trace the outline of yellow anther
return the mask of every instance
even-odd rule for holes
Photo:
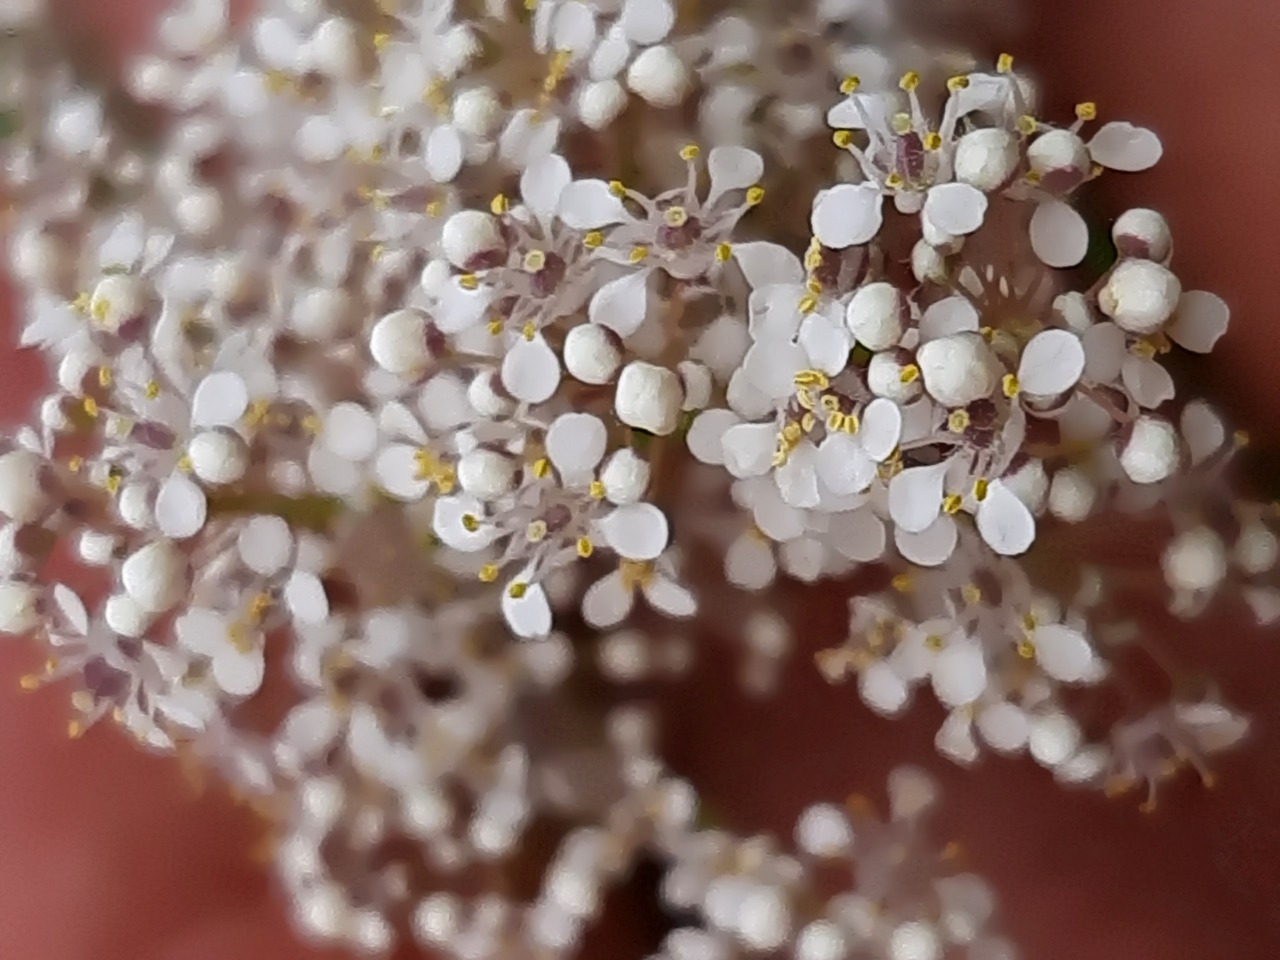
[[[147,399],[152,400],[157,399],[160,393],[160,386],[158,382],[154,380],[149,380],[144,387],[144,392]]]
[[[386,248],[384,244],[376,244],[370,251],[370,259],[375,262],[381,259],[386,254]]]
[[[902,75],[899,82],[899,86],[903,91],[910,92],[914,91],[918,88],[921,78],[918,72],[914,71],[910,71]]]
[[[943,145],[943,140],[939,132],[929,132],[923,139],[923,145],[927,151],[938,151]]]
[[[494,196],[490,203],[490,210],[493,215],[498,216],[506,214],[510,209],[510,200],[503,194],[499,193]]]
[[[434,476],[434,481],[440,493],[446,495],[452,492],[456,483],[456,475],[452,468],[443,465],[439,467]]]
[[[623,560],[619,565],[619,569],[624,585],[628,591],[644,586],[652,579],[653,571],[653,566],[650,562],[630,560]]]
[[[642,262],[648,257],[649,251],[647,247],[643,245],[636,245],[629,251],[628,258],[629,262],[634,264]]]
[[[492,563],[486,563],[477,571],[477,576],[480,581],[486,583],[492,583],[497,579],[499,572],[497,565]]]
[[[859,419],[856,414],[847,414],[841,426],[842,431],[850,435],[855,434],[859,431],[860,427]]]
[[[799,311],[804,314],[812,313],[816,308],[818,304],[817,298],[811,295],[807,295],[801,299],[798,305]]]
[[[99,412],[99,407],[95,399],[91,397],[85,397],[82,401],[82,409],[87,416],[94,418],[98,416]]]
[[[622,182],[618,180],[613,180],[608,183],[608,189],[611,195],[617,198],[623,198],[626,194],[626,188]]]
[[[1238,448],[1242,448],[1248,446],[1250,442],[1250,435],[1246,430],[1240,429],[1233,432],[1233,443]]]
[[[424,211],[427,216],[432,218],[439,217],[443,211],[443,205],[441,201],[437,200],[431,200],[424,206]]]
[[[954,433],[962,433],[971,425],[971,418],[967,410],[962,409],[958,409],[951,412],[948,418],[948,429]]]
[[[1139,340],[1130,345],[1129,350],[1133,355],[1146,359],[1151,359],[1156,355],[1157,350],[1154,344],[1147,340]]]
[[[97,376],[98,382],[101,387],[106,388],[112,384],[113,378],[111,368],[104,366],[100,366],[97,370]]]
[[[688,221],[688,214],[686,209],[680,206],[672,206],[663,211],[663,220],[668,226],[677,228],[682,226]]]
[[[507,589],[508,596],[514,599],[522,599],[527,593],[529,585],[525,582],[521,581],[513,581]]]
[[[949,92],[955,93],[968,88],[970,85],[970,78],[966,75],[956,75],[948,79],[946,85]]]
[[[1012,72],[1014,60],[1011,54],[1003,53],[999,55],[996,64],[996,71],[1001,74],[1007,74]]]
[[[523,5],[526,10],[532,12],[538,7],[539,0],[523,0]]]
[[[599,500],[603,499],[606,493],[606,489],[604,483],[598,479],[593,481],[589,484],[588,491],[590,496],[594,499]]]
[[[840,402],[838,397],[832,394],[824,394],[820,400],[820,404],[823,410],[829,413],[840,412]]]
[[[544,268],[546,264],[546,255],[544,251],[535,249],[526,253],[522,260],[522,268],[527,272],[532,273],[536,273]]]
[[[108,474],[103,483],[103,485],[109,494],[114,495],[118,493],[123,481],[122,477],[119,473],[113,472]]]
[[[1076,105],[1075,112],[1077,119],[1087,122],[1095,120],[1097,116],[1097,105],[1093,102],[1083,102]]]
[[[815,406],[815,401],[810,391],[804,388],[796,390],[795,397],[797,402],[804,410],[813,410]]]
[[[696,144],[687,144],[679,150],[679,155],[682,160],[689,162],[696,160],[701,155],[700,147]]]
[[[801,430],[805,433],[810,433],[818,423],[814,413],[806,411],[802,416],[799,422]]]
[[[80,313],[88,313],[91,300],[90,294],[86,292],[81,292],[76,297],[71,305],[74,310]]]
[[[1016,375],[1009,373],[1002,377],[1001,385],[1003,394],[1008,398],[1013,398],[1020,392],[1020,384]]]
[[[989,343],[993,341],[996,332],[993,326],[984,326],[979,329],[980,335]]]
[[[961,596],[965,603],[971,606],[982,602],[983,594],[981,588],[973,583],[967,583],[961,589]]]
[[[912,363],[904,366],[899,373],[899,381],[904,384],[909,384],[914,382],[920,378],[920,371],[918,366]]]
[[[579,557],[584,559],[588,558],[592,555],[594,547],[591,541],[588,537],[582,536],[576,542],[576,550]]]
[[[829,431],[840,432],[844,432],[844,425],[845,415],[837,410],[829,413],[826,420],[825,425]]]
[[[926,648],[935,652],[941,650],[945,644],[942,636],[937,634],[927,634],[923,641]]]
[[[523,326],[521,332],[525,340],[531,342],[535,337],[537,333],[537,328],[533,321],[527,321]]]
[[[839,85],[839,89],[842,94],[847,96],[853,94],[859,89],[861,82],[859,77],[855,75],[849,75],[844,78]]]
[[[823,291],[823,286],[819,281],[811,277],[806,280],[805,285],[806,290],[811,294],[815,296],[821,295]]]
[[[544,457],[537,460],[532,464],[531,470],[535,478],[541,479],[546,477],[550,473],[551,465],[548,459]]]
[[[1029,641],[1024,639],[1018,642],[1016,646],[1017,652],[1020,657],[1024,659],[1034,659],[1036,651],[1034,645]]]
[[[589,231],[583,238],[583,246],[588,249],[595,249],[601,246],[605,240],[602,231]]]
[[[888,189],[895,190],[900,189],[904,186],[906,181],[900,174],[895,171],[887,175],[885,179],[885,185]]]
[[[67,462],[67,468],[72,474],[77,473],[84,467],[84,458],[78,455],[72,455]]]
[[[765,196],[765,191],[763,187],[756,185],[748,189],[746,196],[746,202],[748,206],[755,206],[761,203]]]
[[[1016,125],[1018,132],[1025,136],[1029,136],[1035,134],[1039,128],[1039,123],[1033,116],[1025,114],[1017,118]]]
[[[975,480],[973,491],[974,499],[981,503],[986,497],[989,491],[989,481],[984,478],[979,478]]]
[[[846,149],[853,143],[853,135],[852,131],[845,129],[835,131],[832,135],[832,141],[837,148]]]
[[[951,494],[944,497],[942,505],[943,512],[949,515],[954,515],[959,512],[962,506],[962,497],[957,494]]]
[[[722,242],[716,246],[714,253],[715,261],[722,263],[726,262],[732,257],[732,249],[730,244]]]
[[[798,371],[794,376],[793,381],[797,387],[816,387],[824,391],[829,385],[829,379],[826,374],[818,370],[812,369]]]
[[[390,34],[386,32],[376,32],[371,39],[375,50],[382,50],[390,41]]]
[[[892,589],[899,593],[909,593],[913,587],[913,579],[910,574],[902,573],[894,576],[891,581],[891,585]]]
[[[22,690],[31,691],[38,689],[42,684],[42,679],[39,675],[33,674],[28,674],[20,677],[19,684]]]
[[[479,520],[474,514],[468,513],[464,513],[461,518],[461,523],[465,531],[475,533],[479,528]]]
[[[536,543],[542,541],[546,537],[548,530],[547,525],[544,520],[539,519],[530,522],[526,529],[526,537],[528,541]]]
[[[67,736],[71,739],[78,739],[84,735],[87,729],[84,723],[78,720],[73,720],[68,723],[67,730]]]
[[[505,325],[504,321],[501,317],[491,319],[487,324],[487,331],[492,336],[498,336],[503,332]]]
[[[795,421],[788,421],[783,427],[781,433],[782,439],[787,443],[793,445],[800,440],[804,432],[802,425]]]
[[[273,604],[273,598],[269,593],[263,592],[258,592],[250,603],[249,612],[250,617],[256,621],[260,621]]]
[[[474,274],[468,273],[458,277],[459,286],[468,291],[473,291],[477,289],[479,284],[478,278]]]

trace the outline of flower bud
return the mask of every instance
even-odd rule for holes
[[[83,530],[76,545],[78,554],[85,563],[91,566],[105,566],[110,563],[113,558],[116,545],[116,538],[109,534],[92,530]]]
[[[1168,320],[1176,308],[1181,295],[1181,285],[1177,277],[1166,268],[1151,260],[1123,260],[1115,267],[1098,297],[1099,306],[1103,313],[1114,320],[1118,326],[1130,333],[1143,336],[1157,332]]]
[[[859,343],[873,351],[885,350],[896,345],[902,335],[904,322],[909,315],[906,299],[892,283],[880,281],[867,284],[855,291],[847,306],[845,320],[850,331]]]
[[[629,426],[661,436],[670,435],[678,426],[684,395],[679,377],[667,368],[637,360],[630,363],[624,368],[619,378],[615,395],[615,410],[620,420]]]
[[[445,221],[440,238],[441,249],[449,262],[459,270],[472,271],[492,264],[500,253],[505,250],[505,244],[496,218],[486,212],[474,210],[462,210],[453,214]]]
[[[683,61],[670,45],[660,44],[645,49],[638,54],[629,67],[626,80],[628,88],[655,107],[664,108],[674,107],[683,101],[690,88],[691,82],[688,69]]]
[[[116,500],[117,511],[122,521],[132,529],[143,530],[150,526],[152,521],[151,492],[147,484],[140,482],[126,483],[121,489]]]
[[[143,281],[137,277],[126,274],[113,274],[105,277],[96,285],[89,302],[89,312],[96,326],[108,332],[115,333],[128,320],[143,313],[148,306],[148,291]]]
[[[954,156],[954,175],[956,180],[986,192],[994,191],[1008,181],[1013,174],[1019,162],[1019,143],[1013,132],[997,127],[975,129],[957,140]]]
[[[145,545],[128,557],[121,566],[121,582],[126,594],[146,613],[159,613],[169,609],[179,602],[186,591],[187,562],[173,542],[158,540]]]
[[[467,397],[473,409],[483,417],[496,418],[508,415],[514,409],[515,403],[500,387],[500,381],[496,372],[482,372],[472,379],[467,388]]]
[[[432,358],[427,339],[427,320],[418,310],[402,309],[388,314],[380,319],[370,332],[369,339],[370,352],[375,362],[386,371],[401,375],[412,375],[422,372]]]
[[[884,397],[899,403],[905,403],[915,399],[920,394],[922,387],[919,376],[910,376],[907,371],[912,362],[910,354],[906,350],[896,349],[874,353],[870,360],[867,372],[867,384],[872,393],[879,397]]]
[[[1192,593],[1214,589],[1223,581],[1227,572],[1227,560],[1225,548],[1217,534],[1207,527],[1200,526],[1183,532],[1168,544],[1162,556],[1161,565],[1167,582],[1173,589]]]
[[[0,455],[0,512],[17,522],[24,523],[36,520],[47,508],[49,500],[40,480],[44,462],[40,456],[29,450],[19,448]]]
[[[490,138],[500,125],[503,115],[502,105],[491,88],[484,86],[463,90],[453,98],[452,107],[453,124],[461,130],[471,136],[478,138]]]
[[[926,342],[917,350],[917,359],[926,391],[938,403],[947,407],[960,407],[990,396],[999,383],[1000,367],[984,338],[976,332],[964,332]]]
[[[482,500],[494,500],[511,491],[515,477],[515,464],[511,458],[497,451],[479,447],[464,455],[458,462],[456,470],[458,481],[464,492]]]
[[[108,598],[104,606],[104,619],[110,630],[124,637],[137,638],[146,632],[150,622],[150,618],[140,605],[128,596],[123,594],[117,594]]]
[[[1172,253],[1172,236],[1167,222],[1161,214],[1154,210],[1142,208],[1135,208],[1127,211],[1118,218],[1112,228],[1112,238],[1121,257],[1143,259],[1164,263]]]
[[[619,339],[614,332],[597,323],[583,323],[571,328],[566,337],[563,350],[564,363],[570,375],[585,383],[598,385],[608,383],[617,371],[622,359],[622,351]]]
[[[1274,568],[1280,556],[1280,541],[1270,529],[1260,522],[1250,522],[1242,528],[1233,551],[1233,559],[1243,572],[1251,576],[1262,574]]]
[[[622,448],[613,453],[605,462],[599,477],[605,488],[605,495],[610,502],[621,505],[639,501],[643,496],[650,480],[650,465],[629,448]]]
[[[596,131],[605,130],[623,111],[627,104],[627,94],[621,84],[614,78],[585,84],[578,96],[577,108],[579,117],[586,128]]]
[[[1066,468],[1056,472],[1049,487],[1048,502],[1048,509],[1053,516],[1068,523],[1080,523],[1088,517],[1096,501],[1097,491],[1095,485],[1084,472],[1076,468]]]
[[[290,326],[294,333],[304,340],[324,342],[339,338],[350,330],[354,317],[352,300],[349,293],[341,288],[312,287],[303,291],[295,301],[289,316]]]
[[[33,630],[41,623],[38,611],[38,592],[35,587],[27,583],[12,581],[2,581],[0,585],[0,633],[15,634],[24,634]]]
[[[1054,129],[1040,135],[1027,146],[1027,160],[1031,170],[1042,178],[1055,173],[1067,173],[1081,178],[1091,170],[1092,162],[1087,147],[1078,135],[1066,129]]]
[[[1120,456],[1120,465],[1128,477],[1135,483],[1146,484],[1162,481],[1173,474],[1179,464],[1179,441],[1176,428],[1164,419],[1149,415],[1145,415],[1138,418],[1132,425]]]
[[[237,482],[244,477],[249,465],[249,451],[243,439],[238,435],[228,430],[207,430],[196,434],[189,443],[187,449],[193,472],[198,479],[207,484],[220,485]]]

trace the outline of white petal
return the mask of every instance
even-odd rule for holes
[[[552,113],[525,108],[514,113],[499,138],[499,156],[517,169],[522,169],[553,150],[559,135],[560,119]]]
[[[769,543],[753,532],[746,532],[734,539],[726,552],[724,565],[725,577],[731,583],[744,590],[755,591],[764,589],[773,583],[777,570],[772,548]]]
[[[1085,350],[1079,337],[1069,331],[1058,329],[1047,329],[1034,336],[1025,347],[1018,367],[1017,378],[1022,390],[1035,396],[1053,397],[1072,389],[1078,381],[1085,367]]]
[[[245,565],[251,570],[263,576],[272,576],[280,571],[290,559],[293,551],[293,536],[286,521],[277,516],[264,515],[250,518],[241,530],[237,540],[237,549]]]
[[[587,590],[583,597],[581,610],[584,618],[589,625],[597,629],[608,629],[623,621],[630,613],[634,604],[634,592],[628,589],[620,571],[615,571],[593,583]]]
[[[928,527],[918,532],[909,532],[901,528],[895,530],[895,544],[900,554],[907,560],[920,566],[929,567],[939,566],[947,561],[953,553],[958,540],[958,530],[954,519],[947,515],[939,515]]]
[[[1085,376],[1094,383],[1103,384],[1113,383],[1120,375],[1123,362],[1127,355],[1125,334],[1115,323],[1105,322],[1090,327],[1083,335],[1082,342],[1086,354]]]
[[[435,128],[428,137],[425,147],[424,160],[427,172],[432,179],[439,183],[448,183],[456,177],[462,166],[464,155],[464,145],[460,134],[451,124],[445,124]]]
[[[1175,396],[1175,387],[1172,377],[1164,367],[1153,358],[1134,355],[1129,355],[1124,358],[1122,366],[1122,382],[1137,403],[1146,409],[1154,409]]]
[[[225,650],[212,661],[213,678],[218,687],[233,696],[248,696],[256,693],[261,686],[265,670],[264,656],[260,648],[256,648],[247,653],[241,653],[232,647]]]
[[[724,463],[724,451],[723,444],[724,436],[727,431],[741,422],[739,417],[731,410],[717,408],[705,410],[697,415],[690,426],[686,439],[690,451],[696,459],[706,464],[720,465]]]
[[[867,489],[876,477],[876,466],[857,439],[847,434],[835,432],[828,434],[817,449],[816,466],[819,477],[830,492],[839,496],[857,493]]]
[[[629,41],[639,45],[650,45],[662,41],[669,33],[675,22],[675,9],[670,0],[626,0],[618,20],[619,25]]]
[[[596,179],[585,179],[572,182],[564,189],[559,198],[558,211],[560,219],[571,228],[579,230],[592,230],[622,221],[627,218],[621,200],[611,193],[607,182]]]
[[[983,738],[992,748],[1004,752],[1014,752],[1022,750],[1026,745],[1029,734],[1029,721],[1024,711],[1014,704],[1001,700],[981,710],[977,717],[977,727]]]
[[[201,427],[224,426],[233,424],[243,416],[249,405],[248,389],[244,381],[237,373],[230,371],[217,371],[206,376],[197,387],[192,398],[191,421],[194,426]]]
[[[836,249],[867,243],[879,232],[883,217],[881,191],[875,183],[840,184],[818,195],[815,200],[811,216],[811,228],[813,233],[824,246]]]
[[[227,620],[216,611],[204,608],[192,608],[177,618],[174,624],[175,636],[181,648],[193,654],[214,659],[226,650],[230,643]]]
[[[101,269],[117,268],[132,269],[141,257],[146,239],[146,224],[142,217],[136,214],[126,214],[119,218],[105,238],[100,241],[98,247],[98,261]]]
[[[393,497],[409,502],[420,500],[426,493],[430,485],[429,481],[419,475],[418,448],[405,444],[396,444],[387,447],[379,453],[374,462],[374,474],[380,487]]]
[[[978,756],[978,748],[973,736],[972,724],[966,711],[957,710],[950,713],[935,736],[935,747],[941,754],[958,763],[967,764],[974,762]]]
[[[906,532],[920,532],[929,527],[939,515],[943,497],[943,484],[948,464],[946,460],[937,464],[908,468],[899,473],[890,480],[888,491],[888,503],[890,514],[896,524]]]
[[[207,500],[201,488],[182,473],[174,473],[163,482],[157,495],[154,511],[156,523],[162,533],[173,539],[182,539],[192,536],[203,528],[207,514]]]
[[[1185,349],[1199,353],[1209,353],[1227,328],[1230,315],[1228,305],[1217,295],[1204,291],[1189,291],[1182,294],[1173,319],[1165,331],[1170,338]]]
[[[572,53],[577,57],[585,55],[595,43],[597,34],[595,19],[591,8],[578,0],[569,0],[556,7],[551,26],[551,41],[555,49]]]
[[[1173,709],[1177,721],[1187,727],[1194,733],[1200,748],[1208,752],[1218,752],[1229,748],[1241,740],[1248,732],[1250,721],[1220,704],[1209,702],[1198,703],[1176,704]]]
[[[799,329],[799,343],[807,354],[812,367],[833,377],[845,369],[852,344],[852,336],[843,321],[843,317],[833,318],[827,313],[816,311],[806,315]]]
[[[795,391],[794,378],[796,373],[804,368],[809,359],[806,352],[800,345],[784,342],[762,341],[751,346],[743,362],[743,371],[753,385],[772,399],[783,399]]]
[[[967,297],[960,296],[950,296],[936,302],[928,307],[923,313],[919,326],[920,340],[924,342],[962,332],[977,332],[980,328],[978,311]]]
[[[754,151],[740,146],[716,146],[710,152],[708,158],[708,169],[710,180],[709,190],[705,203],[709,207],[724,193],[735,190],[744,190],[758,183],[764,172],[764,163],[760,155]]]
[[[841,555],[854,562],[867,563],[879,561],[883,557],[886,544],[885,524],[869,509],[860,508],[841,512],[832,516],[827,538]]]
[[[582,413],[566,413],[556,418],[548,429],[545,440],[547,454],[551,462],[562,475],[577,476],[594,470],[604,456],[607,442],[607,430],[602,421],[594,415]]]
[[[1094,161],[1110,169],[1125,172],[1138,172],[1154,166],[1161,158],[1163,150],[1160,140],[1152,131],[1124,122],[1110,122],[1101,127],[1088,144],[1089,151]]]
[[[528,583],[521,597],[513,597],[510,588],[504,588],[502,592],[501,607],[505,620],[514,633],[522,639],[537,639],[547,636],[550,632],[552,624],[552,612],[544,589],[540,583]]]
[[[858,684],[859,694],[864,703],[881,714],[896,714],[907,704],[909,693],[908,687],[885,661],[877,661],[859,673]]]
[[[665,515],[659,508],[644,502],[619,506],[601,521],[600,527],[606,541],[613,550],[626,559],[639,560],[653,560],[667,547],[669,539],[669,526]]]
[[[1182,434],[1187,443],[1193,464],[1202,462],[1222,447],[1226,440],[1226,428],[1222,421],[1209,404],[1201,400],[1194,400],[1183,409],[1180,425]]]
[[[739,424],[728,429],[723,433],[723,461],[730,474],[739,478],[765,475],[772,467],[773,456],[777,445],[777,432],[772,424]]]
[[[648,302],[647,283],[648,274],[644,271],[636,271],[604,284],[591,298],[588,311],[589,320],[612,330],[623,338],[631,337],[645,320]]]
[[[1001,480],[990,482],[985,499],[978,506],[975,519],[978,529],[984,540],[996,553],[1007,556],[1017,555],[1026,551],[1034,541],[1036,529],[1035,520],[1028,508]]]
[[[1040,626],[1034,630],[1032,637],[1037,662],[1050,677],[1063,682],[1079,682],[1088,676],[1094,660],[1092,647],[1081,632],[1059,623]]]
[[[806,529],[804,512],[789,505],[783,500],[776,484],[770,478],[761,488],[751,504],[753,517],[757,526],[766,536],[778,543],[785,543],[803,535]]]
[[[561,195],[572,180],[569,164],[559,154],[548,154],[526,168],[521,175],[520,186],[522,200],[534,216],[544,223],[548,223],[556,213]]]
[[[896,403],[888,399],[879,398],[872,401],[864,408],[857,438],[868,455],[876,462],[882,462],[889,457],[901,439],[903,422],[902,411]]]
[[[732,245],[732,252],[748,284],[753,290],[775,284],[797,285],[804,283],[805,275],[803,265],[797,257],[782,245],[765,241],[753,241]]]
[[[696,600],[691,592],[674,580],[657,573],[641,587],[648,605],[670,618],[687,618],[693,616],[697,610]]]
[[[321,581],[315,574],[303,571],[294,571],[284,586],[283,598],[291,616],[300,623],[313,625],[322,623],[329,617],[329,603]]]
[[[835,129],[861,130],[870,128],[877,129],[887,126],[889,121],[889,98],[873,94],[855,93],[847,99],[830,108],[827,114],[827,125]]]
[[[1070,268],[1080,263],[1087,253],[1089,244],[1089,230],[1084,218],[1069,204],[1055,199],[1040,203],[1030,221],[1030,238],[1032,249],[1040,260],[1051,268]]]
[[[439,497],[434,504],[432,520],[433,531],[449,547],[468,552],[474,552],[485,548],[493,541],[494,535],[492,528],[487,524],[477,523],[474,530],[468,529],[467,516],[478,519],[484,517],[484,506],[480,500],[470,495],[454,495]]]
[[[514,398],[529,403],[540,403],[548,399],[555,393],[560,381],[560,363],[558,357],[541,335],[537,333],[531,341],[520,336],[503,360],[501,375],[503,385]]]
[[[377,424],[372,414],[359,404],[351,402],[343,402],[335,405],[329,412],[325,420],[322,436],[322,441],[331,452],[345,459],[358,462],[366,459],[372,455],[377,445]]]
[[[963,706],[978,699],[985,691],[988,677],[983,647],[976,641],[966,639],[952,642],[937,654],[932,671],[932,683],[935,694],[943,704],[953,708]]]
[[[988,203],[986,195],[975,187],[960,183],[948,183],[932,187],[927,192],[922,214],[933,226],[950,235],[961,236],[971,233],[982,225]]]
[[[809,441],[805,440],[792,450],[784,463],[777,468],[774,474],[778,488],[785,502],[791,506],[800,509],[808,509],[816,507],[819,502],[819,493],[817,480],[817,448]]]
[[[87,611],[83,602],[73,590],[62,584],[55,584],[52,591],[53,600],[62,618],[73,631],[79,636],[87,636],[89,629],[89,620]]]

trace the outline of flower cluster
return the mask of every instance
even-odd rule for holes
[[[990,72],[892,40],[886,5],[816,1],[782,32],[757,10],[703,17],[667,0],[386,0],[374,5],[268,0],[242,25],[224,0],[182,0],[161,19],[154,49],[127,64],[128,109],[151,111],[144,141],[105,93],[78,87],[37,2],[0,15],[10,264],[20,297],[20,342],[48,358],[53,381],[36,414],[0,451],[0,631],[38,636],[51,657],[24,685],[73,680],[73,735],[108,717],[153,750],[190,750],[260,802],[276,830],[276,864],[304,932],[378,954],[406,935],[456,958],[569,955],[609,889],[641,861],[663,863],[662,898],[690,922],[667,937],[660,960],[717,960],[789,950],[798,960],[1008,958],[1013,948],[988,930],[992,894],[928,846],[920,824],[936,791],[917,769],[893,775],[887,824],[861,804],[811,807],[796,826],[797,852],[708,825],[692,785],[666,770],[648,713],[579,696],[581,670],[612,686],[685,675],[696,653],[692,632],[727,632],[747,647],[746,681],[762,691],[804,630],[781,575],[849,599],[849,631],[816,657],[832,682],[852,676],[871,709],[896,714],[926,682],[950,712],[936,744],[953,761],[1025,750],[1064,782],[1117,788],[1155,782],[1240,740],[1248,725],[1212,692],[1139,710],[1099,740],[1085,736],[1076,700],[1114,675],[1113,653],[1140,642],[1119,595],[1092,569],[1071,585],[1034,561],[1059,530],[1105,513],[1167,506],[1175,528],[1161,562],[1177,614],[1197,614],[1232,580],[1262,622],[1280,618],[1274,510],[1243,501],[1203,510],[1240,445],[1206,404],[1182,402],[1162,361],[1174,348],[1206,354],[1228,327],[1224,301],[1179,283],[1167,222],[1153,209],[1125,211],[1104,235],[1073,206],[1078,190],[1107,171],[1140,172],[1161,158],[1157,136],[1080,104],[1066,125],[1037,114],[1035,85],[1002,56]],[[532,901],[517,902],[492,883],[528,874],[533,831],[559,842]],[[107,590],[73,587],[48,567],[64,544]],[[854,592],[847,575],[862,567],[889,572],[885,590]],[[266,729],[239,706],[282,697],[279,723]],[[833,899],[815,876],[833,865],[857,880]]]

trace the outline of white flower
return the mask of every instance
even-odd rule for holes
[[[1138,335],[1150,335],[1161,329],[1174,313],[1181,296],[1181,285],[1176,276],[1160,264],[1146,260],[1124,260],[1115,267],[1098,296],[1100,310],[1127,332]]]
[[[209,660],[212,678],[220,690],[233,697],[245,697],[257,692],[262,682],[265,669],[261,637],[254,630],[232,622],[228,617],[213,610],[196,608],[189,611],[176,620],[175,629],[178,642],[184,650]]]
[[[667,368],[636,360],[624,367],[619,377],[615,395],[615,408],[618,418],[625,424],[661,436],[674,432],[679,423],[681,411],[684,401],[684,392],[679,376]]]
[[[691,592],[676,579],[675,567],[669,555],[664,554],[651,563],[623,562],[618,569],[592,584],[583,597],[582,612],[586,622],[597,629],[607,629],[620,623],[630,615],[637,591],[642,594],[649,606],[666,616],[681,619],[693,616],[697,608],[696,601]]]
[[[977,333],[964,332],[938,338],[924,343],[917,352],[917,361],[925,389],[934,400],[947,407],[960,407],[991,396],[999,384],[1000,370],[999,364],[983,337]]]
[[[1172,424],[1161,418],[1143,415],[1131,425],[1129,435],[1120,452],[1120,464],[1127,476],[1134,482],[1140,484],[1156,483],[1171,476],[1177,467],[1180,451],[1177,431]]]

